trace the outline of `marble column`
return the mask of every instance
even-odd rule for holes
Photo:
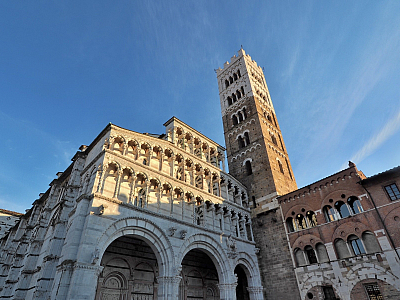
[[[229,300],[236,299],[236,289],[237,283],[235,282],[233,283],[228,283],[218,284],[218,287],[220,291],[220,300]]]
[[[158,278],[157,276],[158,286],[158,299],[161,300],[178,300],[179,294],[179,286],[182,279],[182,277],[180,276],[159,276]]]
[[[263,300],[263,287],[261,286],[256,286],[252,287],[247,287],[247,290],[249,293],[250,300]]]

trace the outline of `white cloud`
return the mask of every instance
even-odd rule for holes
[[[387,140],[400,129],[400,111],[391,119],[390,119],[380,131],[369,139],[360,150],[357,151],[355,155],[352,156],[351,161],[357,164],[370,155],[376,150]],[[342,166],[342,170],[347,167],[347,162]]]

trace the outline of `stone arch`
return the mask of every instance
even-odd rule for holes
[[[110,150],[120,152],[120,154],[124,154],[123,153],[125,146],[126,142],[124,137],[120,135],[119,135],[112,138],[112,142],[110,146]]]
[[[340,293],[340,289],[338,288],[339,284],[340,283],[336,280],[332,280],[325,275],[323,273],[322,276],[317,276],[312,273],[310,273],[310,275],[300,284],[299,289],[301,292],[301,299],[305,299],[306,295],[310,290],[319,286],[323,286],[330,285],[334,290],[336,294],[337,295],[338,295],[340,299],[347,299]],[[307,288],[307,291],[304,290]]]
[[[369,279],[378,279],[396,287],[396,289],[400,291],[400,286],[398,283],[398,278],[390,272],[389,272],[384,268],[372,262],[370,263],[374,266],[369,269],[369,270],[368,274],[360,273],[359,272],[363,270],[362,268],[356,269],[357,265],[350,267],[350,271],[346,273],[346,277],[345,277],[348,281],[349,290],[352,290],[357,283],[353,280],[351,279],[358,278],[365,278],[365,276]]]
[[[150,269],[152,269],[154,274],[157,274],[158,273],[157,270],[154,269],[153,266],[152,266],[149,264],[145,262],[141,261],[137,262],[133,267],[132,265],[131,271],[132,275],[138,267],[139,266],[143,264],[147,265]]]
[[[204,234],[195,234],[187,238],[181,247],[177,255],[176,261],[178,266],[181,264],[186,254],[190,251],[194,249],[199,249],[203,251],[210,257],[214,264],[218,274],[218,278],[220,283],[231,283],[235,282],[235,280],[232,266],[228,257],[218,241]]]
[[[172,149],[168,147],[169,148],[167,148],[164,150],[164,154],[168,157],[173,157],[175,155]]]
[[[159,272],[160,276],[164,276],[168,275],[175,261],[174,256],[174,251],[170,242],[163,230],[154,223],[144,218],[132,217],[120,219],[109,226],[98,240],[96,247],[98,249],[99,257],[101,258],[106,250],[109,245],[118,238],[127,235],[133,235],[138,238],[144,240],[152,249],[158,261],[160,268]],[[100,259],[95,263],[100,266],[101,259]]]
[[[367,228],[367,226],[360,222],[350,221],[352,222],[347,222],[342,224],[336,228],[333,234],[331,239],[332,241],[336,239],[336,238],[340,238],[347,241],[348,237],[352,234],[358,236],[361,240],[361,233],[365,231],[372,231]]]
[[[321,203],[321,208],[325,206],[325,205],[329,205],[333,207],[334,203],[341,199],[344,201],[341,197],[341,194],[349,195],[350,196],[354,194],[354,191],[343,189],[339,189],[331,192],[326,195]],[[327,182],[325,187],[331,185],[329,184],[331,183]],[[334,201],[331,203],[330,204],[329,199],[333,199]]]
[[[305,246],[309,245],[313,247],[314,250],[316,245],[316,244],[320,243],[324,244],[320,238],[314,235],[308,234],[306,235],[304,235],[297,238],[293,244],[292,248],[298,248],[302,250],[304,250]]]
[[[248,253],[244,252],[240,252],[235,262],[235,266],[240,265],[244,266],[243,270],[245,271],[247,278],[249,286],[250,287],[257,286],[261,286],[261,281],[256,279],[259,279],[259,275],[258,277],[259,272],[258,265]]]
[[[116,256],[117,257],[112,257],[110,258],[106,261],[104,261],[104,265],[108,265],[111,261],[116,260],[120,260],[124,262],[128,267],[129,271],[129,274],[132,275],[132,269],[129,263],[126,259],[122,257]],[[108,276],[107,274],[106,278]]]
[[[305,209],[305,213],[307,211],[313,211],[314,213],[314,209],[306,203],[302,204],[297,204],[292,207],[291,208],[286,214],[285,217],[285,221],[288,217],[292,217],[293,216],[292,213],[294,210],[295,214],[295,215],[304,213],[300,210],[303,208]],[[291,200],[290,198],[289,200]]]
[[[363,300],[369,298],[366,294],[365,289],[365,285],[372,284],[378,286],[382,296],[386,299],[399,299],[400,295],[400,291],[398,287],[392,285],[385,280],[374,278],[369,278],[358,281],[350,290],[350,295],[351,299],[361,299]]]

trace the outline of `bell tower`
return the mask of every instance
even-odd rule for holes
[[[281,212],[276,197],[298,189],[296,183],[288,156],[262,69],[244,50],[240,49],[223,67],[216,70],[218,82],[229,172],[247,187],[250,202],[253,232],[256,244],[259,249],[258,258],[264,289],[264,295],[266,299],[300,299],[292,258],[286,237],[284,224]]]
[[[297,187],[288,156],[262,69],[257,64],[244,50],[240,49],[237,56],[233,56],[230,63],[226,62],[223,69],[217,69],[220,100],[229,169],[230,173],[242,182],[248,189],[250,199],[253,203],[253,212],[258,213],[270,208],[271,204],[278,195],[283,195],[297,189]]]

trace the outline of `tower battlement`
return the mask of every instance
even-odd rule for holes
[[[224,72],[241,58],[244,57],[247,63],[251,63],[253,68],[257,68],[260,72],[262,72],[262,68],[259,66],[258,66],[256,61],[252,60],[251,56],[248,53],[247,55],[245,51],[242,47],[238,52],[237,56],[236,54],[231,57],[230,62],[226,61],[224,64],[223,68],[219,68],[216,70],[217,76],[218,77],[224,73]]]

